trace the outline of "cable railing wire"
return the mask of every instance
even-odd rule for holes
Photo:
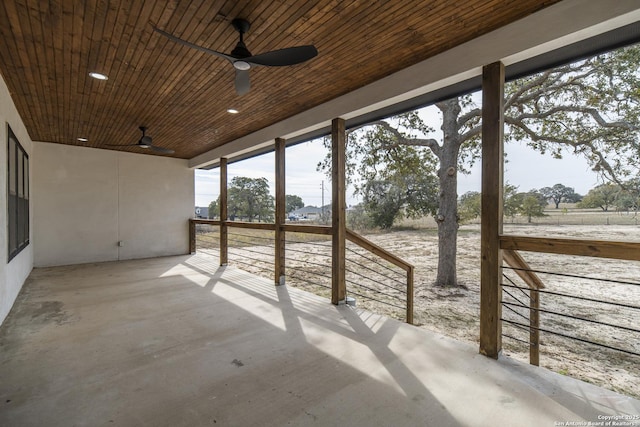
[[[528,345],[529,345],[533,344],[528,341],[523,340],[519,338],[506,334],[503,333],[502,336]]]
[[[370,267],[353,260],[349,260],[347,261],[372,272],[383,278],[396,282],[402,285],[406,285],[406,282],[402,281],[400,281],[392,277],[383,274]],[[387,285],[387,287],[390,287],[396,289],[396,288]],[[378,264],[376,265],[380,265],[382,264]]]
[[[502,304],[504,307],[528,321],[530,320],[529,317],[526,316],[509,306],[509,303],[507,303],[503,301]],[[522,307],[521,305],[520,307]]]
[[[518,287],[523,294],[524,295],[530,300],[532,299],[531,296],[524,291],[525,288],[522,288]],[[515,285],[515,283],[510,277],[505,274],[503,274],[503,277],[507,279],[512,285]],[[505,285],[501,283],[502,287],[503,286]],[[530,289],[529,287],[528,289]]]
[[[503,292],[510,296],[515,300],[521,304],[521,306],[529,308],[525,304],[513,295],[508,291],[505,289],[503,289]]]
[[[625,326],[620,325],[616,325],[605,322],[592,319],[585,318],[568,314],[556,312],[555,311],[537,308],[530,308],[527,306],[506,302],[503,302],[503,305],[509,305],[518,307],[522,307],[542,313],[550,314],[562,317],[570,318],[576,320],[588,322],[605,326],[626,330],[632,332],[640,333],[640,329],[637,329]]]
[[[330,248],[332,242],[330,241],[318,243],[319,242],[307,241],[297,241],[287,238],[286,241],[287,243],[298,244],[306,244],[310,245],[319,246],[326,248]]]
[[[348,247],[346,247],[347,251],[351,252],[364,258],[392,272],[399,275],[402,274],[388,266],[378,262],[374,259],[370,258],[355,250]]]
[[[505,265],[504,269],[508,269],[535,273],[540,274],[544,274],[553,275],[561,277],[575,278],[607,282],[612,283],[628,285],[636,286],[640,286],[640,283],[636,282],[625,281],[616,279],[610,279],[594,277],[587,276],[583,276],[566,273],[549,272],[541,270],[529,269],[513,267],[506,267]]]
[[[370,296],[366,296],[364,295],[351,290],[350,289],[347,293],[362,297],[363,298],[378,302],[379,303],[391,306],[400,309],[404,310],[406,308],[404,307],[387,302],[379,300]]]
[[[386,296],[393,299],[397,299],[397,296],[388,294],[377,289],[372,288],[367,286],[360,283],[357,283],[350,280],[347,280],[347,282],[354,286],[363,288],[381,295],[385,295]],[[358,275],[359,274],[355,273],[354,274]],[[365,277],[360,275],[359,275],[361,277]],[[351,270],[350,272],[353,273]]]
[[[526,325],[513,321],[502,318],[501,319],[503,322],[514,325],[519,325],[525,328],[529,328],[543,332],[548,333],[566,338],[571,339],[588,344],[590,344],[605,348],[612,350],[617,351],[636,356],[640,356],[640,353],[635,352],[628,350],[615,347],[581,338],[543,328],[537,327],[530,325]]]
[[[547,294],[576,299],[587,301],[607,304],[622,307],[633,309],[640,310],[640,306],[636,306],[629,304],[611,301],[601,300],[593,298],[581,296],[573,295],[557,292],[546,290],[542,290],[540,289],[535,291],[543,294]],[[511,287],[518,288],[518,285],[512,285],[502,284],[503,287]],[[523,289],[529,289],[527,288],[520,288]]]

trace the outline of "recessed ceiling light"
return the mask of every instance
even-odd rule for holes
[[[94,78],[100,80],[107,80],[108,78],[106,75],[95,72],[90,72],[89,75]]]
[[[227,112],[231,114],[238,114],[239,112],[238,110],[231,108],[226,110],[228,111]]]
[[[76,139],[79,141],[82,142],[88,142],[88,139],[83,137],[80,137]]]

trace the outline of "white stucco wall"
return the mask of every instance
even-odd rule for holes
[[[189,168],[186,160],[38,142],[34,142],[32,191],[34,195],[34,262],[36,267],[119,260],[188,253],[188,232],[187,219],[193,216],[194,196],[194,172]],[[122,247],[117,246],[119,241],[124,242]]]
[[[4,80],[0,75],[0,325],[4,321],[12,306],[23,284],[33,267],[33,216],[31,216],[30,239],[30,244],[8,263],[7,220],[7,125],[9,125],[23,147],[27,152],[30,158],[30,183],[33,176],[33,167],[31,162],[33,149],[32,142],[11,98]],[[30,198],[30,211],[33,212],[33,194]]]

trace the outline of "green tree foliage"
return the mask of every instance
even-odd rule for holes
[[[552,200],[555,205],[555,208],[558,209],[560,203],[564,202],[569,203],[574,203],[580,200],[581,196],[575,192],[574,188],[565,186],[559,183],[551,187],[545,187],[540,189],[540,193],[549,200]]]
[[[460,198],[458,206],[458,211],[461,222],[466,222],[477,218],[481,216],[481,193],[474,191],[469,191],[462,195]]]
[[[619,211],[633,211],[637,212],[640,206],[640,178],[633,178],[621,184],[615,202],[616,209]]]
[[[567,154],[582,155],[603,179],[618,182],[637,173],[640,161],[638,138],[640,126],[640,74],[637,67],[640,62],[640,46],[631,46],[538,73],[509,83],[505,86],[505,107],[506,140],[523,142],[541,153],[549,153],[558,159]],[[457,199],[457,173],[465,171],[479,156],[481,126],[481,109],[469,95],[435,103],[442,118],[441,126],[442,136],[426,125],[416,112],[370,123],[366,128],[352,129],[349,138],[348,166],[356,170],[359,161],[366,171],[363,180],[386,180],[378,174],[384,174],[387,169],[400,173],[403,154],[413,149],[438,179],[439,191],[438,206],[435,216],[438,227],[439,248],[436,284],[443,286],[457,286],[456,261],[456,242],[459,217]],[[329,171],[330,159],[326,159],[320,166]]]
[[[269,186],[266,178],[233,177],[228,190],[228,215],[231,220],[240,219],[244,219],[251,222],[257,219],[259,221],[273,221],[274,217],[274,197],[269,194]]]
[[[541,217],[545,216],[544,210],[547,205],[547,198],[540,192],[536,190],[532,190],[526,193],[520,193],[516,196],[516,200],[520,202],[520,203],[517,209],[520,214],[527,217],[527,222],[531,223],[533,217]]]
[[[599,208],[603,211],[608,211],[610,206],[614,205],[620,191],[620,186],[611,183],[607,183],[598,186],[590,190],[587,194],[577,206],[580,208]]]
[[[375,226],[372,219],[366,211],[363,204],[361,203],[347,210],[347,227],[354,230],[369,230]]]
[[[503,214],[505,217],[514,218],[519,212],[519,208],[522,203],[521,194],[523,193],[518,193],[518,187],[512,184],[506,183],[503,189]]]
[[[209,206],[208,207],[208,215],[209,219],[213,219],[214,218],[219,217],[220,212],[219,211],[219,205],[220,197],[219,197],[215,200],[210,202]]]
[[[304,203],[301,197],[296,195],[287,195],[285,196],[286,212],[289,213],[303,207],[304,207]]]

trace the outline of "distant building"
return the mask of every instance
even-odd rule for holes
[[[323,214],[326,216],[331,214],[331,209],[330,205],[323,208],[312,206],[306,206],[291,212],[288,214],[287,218],[292,221],[299,220],[320,220]]]
[[[196,206],[195,209],[195,213],[194,217],[196,218],[203,219],[207,219],[209,218],[208,213],[208,207],[200,207]]]

